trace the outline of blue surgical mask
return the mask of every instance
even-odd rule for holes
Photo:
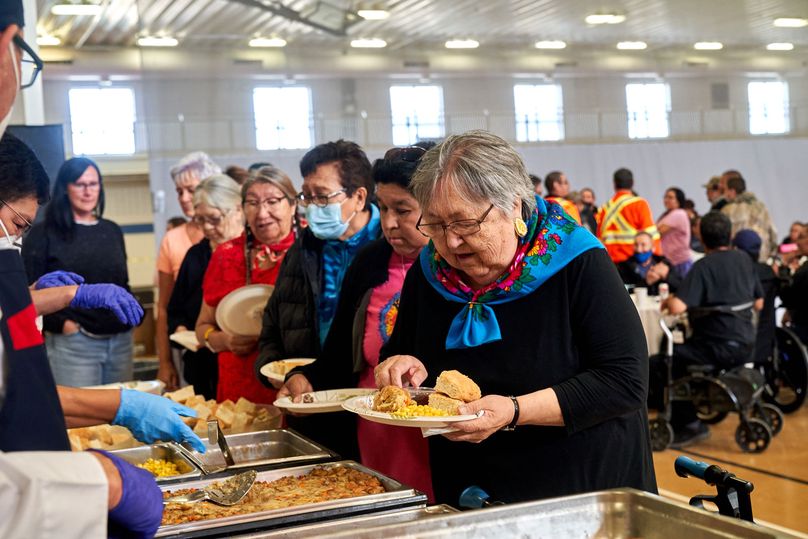
[[[309,227],[317,238],[324,240],[332,240],[337,239],[343,235],[347,229],[350,222],[356,214],[355,212],[344,222],[342,222],[341,202],[328,204],[324,208],[311,203],[306,209],[306,216]]]
[[[642,264],[649,260],[649,258],[653,255],[652,251],[648,251],[640,253],[636,252],[634,253],[634,257],[638,262]]]

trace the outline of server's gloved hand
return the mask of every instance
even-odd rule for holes
[[[70,303],[70,307],[90,309],[103,308],[111,310],[122,323],[131,326],[137,326],[143,318],[144,311],[136,299],[122,287],[112,284],[80,284],[74,298]]]
[[[80,285],[85,281],[83,277],[73,272],[57,270],[43,275],[36,281],[35,286],[36,290],[47,288],[63,286]]]
[[[163,397],[131,389],[121,389],[120,405],[112,424],[123,426],[130,430],[137,439],[146,443],[152,443],[159,440],[165,441],[188,442],[197,452],[205,453],[206,447],[202,441],[182,420],[180,416],[197,417],[197,411]]]
[[[110,453],[100,450],[93,450],[109,459],[118,471],[121,481],[121,497],[117,505],[108,512],[108,537],[145,538],[153,538],[160,524],[163,512],[162,493],[156,482],[155,478],[149,471],[137,467]]]

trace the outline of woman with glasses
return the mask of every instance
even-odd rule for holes
[[[379,210],[371,201],[374,189],[370,163],[361,148],[353,142],[339,140],[319,145],[305,154],[299,166],[304,183],[298,201],[305,207],[308,224],[288,254],[279,276],[277,286],[264,311],[255,376],[268,386],[272,384],[259,372],[261,366],[272,361],[297,357],[317,357],[334,318],[345,273],[357,252],[380,235]],[[287,418],[289,425],[347,458],[359,459],[355,433],[356,420],[344,412],[325,416],[299,419],[292,417]]]
[[[195,244],[202,240],[204,236],[202,228],[192,220],[190,222],[166,232],[162,239],[158,254],[157,264],[158,278],[158,308],[156,324],[156,339],[159,368],[157,377],[166,384],[166,390],[173,390],[183,383],[179,374],[183,369],[180,365],[179,355],[172,353],[169,342],[167,306],[181,265],[188,250]],[[192,218],[194,214],[193,194],[196,188],[203,179],[222,173],[220,168],[205,152],[192,152],[184,157],[169,171],[175,186],[178,202],[185,217]]]
[[[292,182],[283,171],[271,166],[259,169],[241,188],[241,201],[247,229],[240,235],[219,245],[212,254],[203,282],[203,303],[195,328],[199,342],[218,355],[218,383],[216,400],[221,401],[229,399],[235,402],[241,397],[257,403],[272,403],[275,399],[275,391],[267,388],[258,381],[252,371],[257,355],[257,337],[228,335],[216,325],[216,309],[220,301],[233,290],[251,284],[275,285],[281,263],[295,239],[293,224],[295,212],[295,192]],[[213,215],[205,215],[205,219],[215,219]]]
[[[395,324],[401,288],[407,272],[428,240],[415,228],[420,212],[420,206],[408,189],[411,178],[421,157],[435,143],[425,143],[415,146],[392,149],[374,163],[372,171],[383,237],[372,242],[358,253],[346,272],[335,317],[321,353],[315,363],[292,371],[278,397],[289,395],[297,402],[305,392],[350,387],[375,388],[374,369],[379,362],[379,351],[389,338]],[[360,419],[357,426],[361,463],[427,493],[433,499],[426,441],[418,430],[383,425]]]
[[[619,487],[656,491],[646,412],[647,378],[647,349],[640,320],[608,255],[594,236],[572,220],[559,206],[536,197],[521,157],[506,141],[485,131],[474,131],[450,137],[423,156],[410,187],[423,212],[417,228],[431,239],[406,276],[394,331],[380,354],[385,361],[375,369],[376,386],[433,386],[441,371],[455,369],[471,377],[482,388],[483,398],[460,406],[460,414],[481,414],[478,419],[453,424],[457,431],[429,438],[430,464],[437,503],[456,503],[461,492],[470,485],[479,485],[496,500],[514,502]]]
[[[29,280],[34,282],[47,273],[59,270],[79,274],[87,284],[110,283],[129,291],[126,250],[122,231],[117,224],[102,217],[105,203],[102,176],[96,164],[88,158],[74,158],[65,162],[58,172],[50,202],[46,208],[44,222],[34,225],[24,243],[22,252]],[[90,301],[43,317],[49,359],[57,384],[76,387],[132,380],[132,325],[123,322],[110,310]]]
[[[218,246],[243,234],[244,230],[244,220],[241,205],[241,188],[230,176],[216,175],[200,182],[193,195],[194,214],[193,220],[203,231],[205,238],[189,249],[180,268],[167,309],[169,333],[194,329],[202,306],[202,292],[203,278],[213,252]],[[218,366],[217,355],[203,346],[198,351],[182,350],[183,375],[186,381],[194,386],[196,393],[204,395],[206,399],[215,399],[217,395]]]

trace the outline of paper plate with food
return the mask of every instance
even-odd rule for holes
[[[285,397],[277,400],[272,404],[279,408],[292,412],[303,413],[308,414],[338,412],[343,410],[342,404],[349,399],[360,396],[366,396],[374,394],[376,390],[364,388],[348,388],[342,389],[326,390],[304,393],[300,402],[292,402],[291,397]]]
[[[282,386],[288,373],[295,368],[313,363],[316,359],[312,358],[288,358],[290,359],[281,360],[268,363],[260,368],[260,373],[268,378],[278,388]]]
[[[479,415],[460,415],[458,409],[461,405],[481,398],[480,387],[469,378],[456,370],[442,372],[438,377],[434,388],[413,388],[405,389],[395,386],[386,386],[371,395],[355,397],[343,402],[343,408],[371,421],[389,425],[425,428],[448,428],[454,423],[476,419]]]

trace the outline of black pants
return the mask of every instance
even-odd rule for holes
[[[717,341],[692,339],[681,345],[675,345],[672,366],[672,375],[674,380],[684,377],[688,374],[688,367],[694,365],[712,365],[718,370],[727,370],[741,365],[751,360],[754,347],[754,343],[741,343],[734,341]],[[694,405],[688,401],[673,401],[671,415],[671,424],[675,430],[679,430],[686,425],[694,422],[698,419]],[[661,360],[652,358],[652,379],[659,381],[665,379],[664,364]]]

